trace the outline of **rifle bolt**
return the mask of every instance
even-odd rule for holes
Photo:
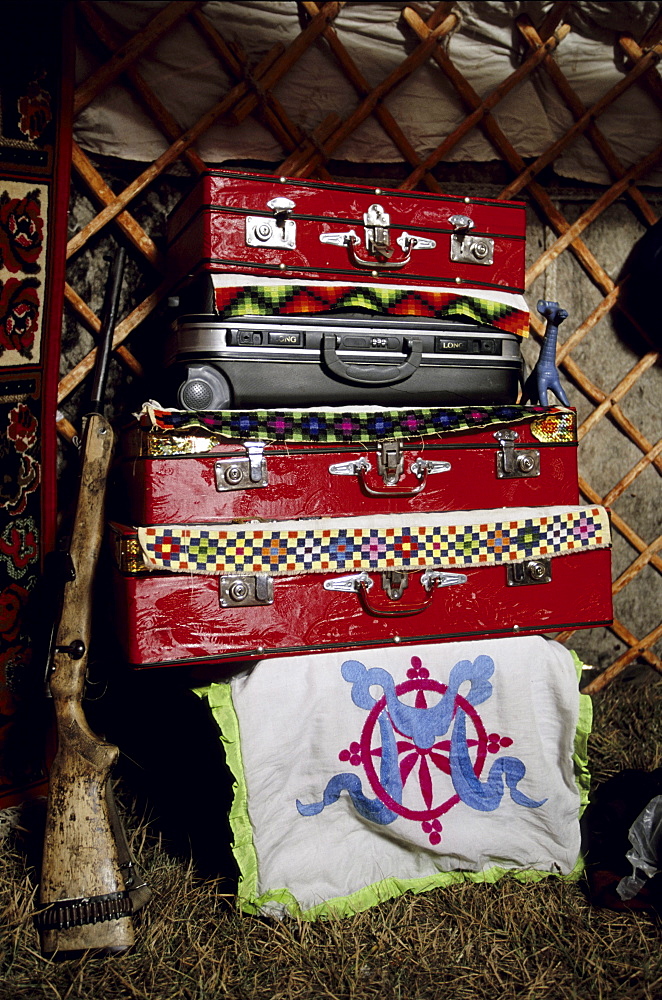
[[[66,646],[57,646],[55,651],[66,653],[74,659],[80,659],[84,656],[86,649],[84,642],[81,640],[74,640],[72,643]]]

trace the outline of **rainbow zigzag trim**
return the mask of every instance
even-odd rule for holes
[[[248,315],[270,316],[279,315],[299,315],[361,309],[385,315],[444,319],[464,318],[524,337],[528,337],[530,317],[528,312],[503,302],[450,292],[441,292],[409,288],[384,288],[377,286],[345,285],[278,285],[249,285],[241,287],[217,287],[215,291],[217,312],[224,318]]]
[[[217,575],[264,573],[290,575],[305,573],[336,573],[352,571],[419,570],[427,568],[471,567],[515,562],[538,557],[558,556],[582,550],[607,547],[610,542],[609,518],[604,507],[566,507],[541,509],[522,508],[392,517],[332,519],[228,525],[160,526],[138,528],[138,536],[145,563],[150,569],[184,573]]]

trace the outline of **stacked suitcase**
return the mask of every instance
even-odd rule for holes
[[[521,374],[519,340],[529,325],[523,298],[524,206],[478,199],[457,199],[214,171],[204,176],[171,217],[169,263],[178,286],[166,359],[172,389],[168,407],[148,403],[122,440],[113,539],[120,636],[129,662],[138,667],[233,661],[322,650],[550,632],[606,624],[611,620],[609,525],[604,508],[578,504],[575,414],[567,408],[517,405]]]

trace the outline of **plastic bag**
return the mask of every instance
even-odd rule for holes
[[[616,888],[619,896],[622,900],[628,900],[636,896],[645,883],[662,869],[662,794],[652,798],[635,820],[629,830],[629,837],[631,848],[625,855],[634,868],[632,874],[621,879]]]

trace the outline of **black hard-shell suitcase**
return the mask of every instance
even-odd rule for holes
[[[223,319],[208,315],[184,315],[175,321],[166,360],[171,367],[172,402],[190,410],[206,409],[367,404],[398,406],[442,406],[515,403],[523,374],[519,336],[470,320],[391,316],[242,316]]]

